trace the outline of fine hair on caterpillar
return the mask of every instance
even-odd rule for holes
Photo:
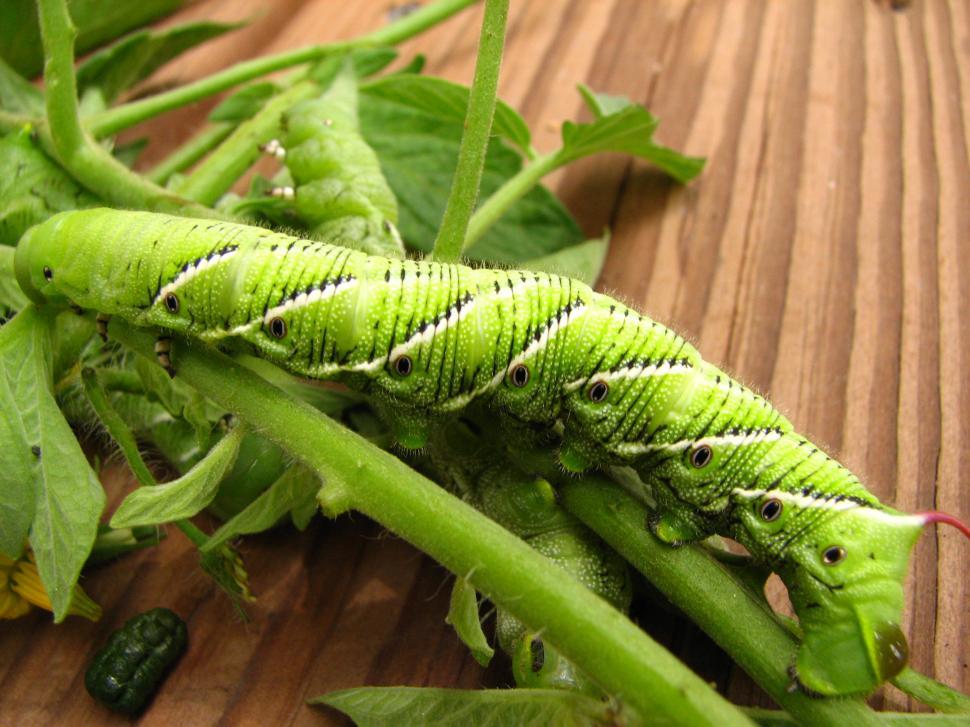
[[[19,285],[34,300],[73,305],[218,345],[245,345],[298,376],[337,380],[367,394],[405,449],[422,448],[432,430],[476,401],[513,426],[563,430],[558,460],[570,472],[614,464],[630,465],[652,490],[659,509],[650,529],[665,543],[694,542],[715,533],[731,537],[781,575],[805,634],[794,665],[798,683],[809,692],[831,695],[868,692],[903,669],[908,651],[899,625],[904,602],[903,583],[910,551],[924,526],[934,521],[957,525],[970,538],[970,530],[951,517],[936,513],[907,515],[881,504],[850,471],[795,431],[790,422],[760,396],[703,359],[692,345],[669,329],[577,281],[549,274],[386,258],[243,225],[138,212],[87,210],[59,214],[28,232],[17,249],[15,264]]]

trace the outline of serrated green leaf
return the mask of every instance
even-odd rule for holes
[[[50,372],[54,313],[27,306],[14,320],[0,328],[0,408],[5,414],[0,420],[0,545],[0,551],[13,558],[21,554],[27,534],[35,555],[39,572],[52,604],[56,621],[61,621],[66,615],[79,574],[97,534],[98,522],[105,500],[104,492],[77,441],[54,400]]]
[[[215,122],[238,122],[252,117],[263,105],[266,101],[280,90],[278,84],[268,81],[264,81],[248,85],[232,94],[216,106],[209,114],[209,120]]]
[[[360,727],[387,727],[404,724],[431,724],[442,727],[475,725],[479,727],[505,727],[509,725],[555,725],[563,727],[584,727],[616,723],[618,717],[608,704],[584,695],[564,690],[512,689],[469,690],[403,687],[366,687],[333,692],[308,701],[312,704],[326,705],[345,713]]]
[[[231,468],[237,456],[240,443],[247,430],[244,426],[238,425],[212,448],[210,452],[186,474],[174,481],[152,487],[141,487],[128,495],[111,518],[110,525],[117,528],[159,524],[187,518],[200,512],[217,494],[219,484]]]
[[[82,188],[42,151],[35,144],[27,129],[7,135],[0,139],[0,168],[5,172],[0,177],[0,245],[15,245],[28,228],[45,220],[56,212],[97,205],[97,198]]]
[[[26,114],[32,116],[43,116],[45,108],[44,93],[24,78],[0,57],[0,108],[10,112]]]
[[[241,512],[226,523],[214,533],[200,550],[204,553],[213,551],[235,537],[260,532],[276,525],[282,517],[289,513],[295,508],[304,508],[309,501],[316,508],[316,494],[320,487],[320,480],[312,471],[301,465],[294,465],[281,475],[272,485]]]
[[[78,32],[74,48],[78,55],[120,36],[126,32],[169,14],[185,4],[189,0],[139,0],[135,2],[106,2],[102,0],[68,0],[68,6],[73,23]],[[36,0],[3,0],[0,4],[0,56],[22,75],[30,79],[41,72],[43,60],[43,51],[37,18]]]
[[[649,161],[662,169],[679,182],[684,183],[694,178],[703,168],[705,160],[685,155],[653,142],[652,135],[658,124],[658,120],[644,108],[625,99],[594,93],[582,85],[580,89],[584,99],[597,118],[591,123],[564,122],[562,129],[563,146],[557,155],[563,164],[600,152],[616,152],[634,155]]]
[[[4,310],[11,311],[19,311],[27,306],[28,301],[17,283],[14,272],[14,264],[15,248],[0,245],[0,313]]]
[[[370,92],[364,85],[360,100],[361,127],[365,137],[378,154],[382,169],[399,203],[399,230],[407,243],[418,250],[431,252],[452,183],[463,126],[463,118],[437,116],[430,112]],[[479,240],[462,254],[471,259],[502,264],[514,264],[550,253],[583,240],[582,231],[558,200],[543,187],[537,186],[517,203]],[[486,159],[480,198],[485,199],[521,169],[522,158],[493,137]]]
[[[483,667],[487,666],[494,654],[494,649],[490,646],[481,626],[477,593],[476,589],[464,579],[456,576],[451,594],[449,610],[445,620],[452,625],[461,641],[468,647],[476,661]]]
[[[105,100],[110,102],[122,92],[148,76],[164,64],[194,47],[230,31],[243,27],[243,23],[222,23],[202,21],[183,24],[162,30],[143,30],[130,34],[105,49],[90,56],[77,68],[77,81],[79,93],[83,94],[88,88],[95,87],[99,88]]]
[[[361,92],[405,108],[410,108],[440,119],[464,124],[468,103],[469,89],[465,86],[439,78],[406,73],[390,75],[361,84]],[[497,100],[491,133],[505,139],[527,156],[531,154],[531,136],[528,126],[519,114],[507,104]]]
[[[607,255],[609,244],[609,234],[605,233],[603,238],[589,240],[579,244],[570,246],[548,255],[523,262],[522,267],[526,269],[574,278],[592,286],[596,281],[601,271]]]

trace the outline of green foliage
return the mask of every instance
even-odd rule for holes
[[[363,83],[360,92],[376,97],[405,109],[410,109],[463,125],[469,97],[469,88],[440,78],[416,75],[410,68],[407,72]],[[497,101],[491,133],[507,141],[528,157],[531,153],[531,133],[523,118],[511,107],[501,101]]]
[[[568,121],[563,124],[562,132],[563,146],[558,153],[563,163],[601,152],[620,152],[640,157],[655,164],[679,182],[684,183],[694,178],[703,169],[704,159],[689,157],[654,142],[651,137],[660,122],[643,107],[624,98],[595,93],[582,84],[579,88],[584,100],[596,118],[593,122],[578,124]]]
[[[26,230],[59,211],[95,206],[97,199],[81,187],[38,147],[32,138],[30,130],[24,129],[0,138],[0,167],[4,172],[0,177],[0,245],[15,245]]]
[[[13,270],[15,248],[0,246],[0,318],[7,318],[9,313],[21,310],[27,305],[28,301],[16,281]]]
[[[524,261],[521,266],[526,269],[555,274],[574,278],[592,286],[598,278],[606,259],[610,240],[609,235],[605,233],[603,238],[590,240],[570,246],[544,256]]]
[[[267,489],[236,515],[215,532],[201,550],[205,553],[213,551],[234,538],[247,534],[261,532],[275,526],[286,514],[291,514],[296,525],[301,529],[305,527],[308,519],[305,514],[309,509],[311,516],[316,508],[316,495],[320,487],[319,479],[313,472],[301,465],[294,465],[285,472]]]
[[[42,115],[44,108],[44,96],[42,91],[24,78],[0,58],[0,109],[35,116]]]
[[[245,426],[239,425],[234,428],[212,448],[210,452],[188,472],[177,480],[160,485],[138,488],[127,496],[111,518],[111,527],[132,527],[142,525],[153,525],[183,519],[196,514],[206,507],[216,496],[219,484],[232,467],[238,453],[240,443],[247,430]]]
[[[462,578],[456,576],[452,590],[449,611],[445,621],[453,626],[459,638],[469,649],[476,661],[483,666],[488,666],[494,653],[494,649],[490,646],[482,629],[479,611],[478,595],[476,589]]]
[[[91,55],[77,67],[78,93],[82,94],[91,88],[98,88],[105,101],[109,102],[139,81],[147,77],[164,64],[196,46],[230,31],[240,28],[243,24],[232,24],[203,21],[188,23],[160,30],[143,30],[130,34],[108,47]]]
[[[255,115],[268,99],[280,91],[279,84],[269,81],[261,81],[246,86],[230,95],[216,106],[209,114],[209,120],[215,122],[239,122],[247,119]]]
[[[398,83],[408,88],[415,79],[410,76],[393,76],[362,88],[360,110],[363,135],[377,153],[384,173],[399,202],[400,215],[399,228],[406,244],[428,253],[433,245],[451,186],[463,125],[449,104],[415,106],[402,103]],[[561,204],[545,188],[537,187],[513,206],[481,240],[464,253],[471,259],[511,264],[548,254],[583,240],[582,232]],[[481,194],[482,199],[494,192],[521,169],[522,158],[493,137],[486,159]]]
[[[139,0],[135,2],[106,3],[102,0],[67,0],[72,20],[78,31],[76,46],[79,54],[120,36],[124,33],[168,14],[185,4],[186,0]],[[41,71],[43,59],[35,0],[4,0],[0,5],[0,56],[21,75],[31,78]]]
[[[96,537],[98,520],[105,503],[104,493],[73,433],[59,410],[52,393],[51,365],[54,312],[27,307],[14,320],[0,328],[0,408],[5,414],[0,420],[0,529],[0,552],[14,558],[21,553],[27,536],[36,557],[38,569],[51,601],[56,622],[65,617],[79,573]]]
[[[560,725],[564,727],[592,727],[598,725],[619,723],[619,716],[610,704],[581,694],[557,690],[534,689],[494,690],[463,690],[399,687],[370,687],[338,691],[310,700],[311,704],[329,706],[346,714],[360,727],[382,727],[395,724],[432,724],[442,727],[464,727],[471,724],[487,727],[510,725]],[[628,718],[622,723],[632,726],[639,723],[629,715],[623,715]]]

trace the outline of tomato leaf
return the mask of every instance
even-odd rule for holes
[[[0,420],[0,544],[0,552],[13,558],[21,554],[28,532],[40,575],[53,607],[55,621],[61,621],[66,615],[80,571],[97,535],[98,521],[105,502],[103,489],[54,399],[50,372],[55,311],[39,310],[29,306],[0,330],[0,408],[5,414]]]
[[[183,476],[169,483],[139,488],[128,495],[111,518],[111,527],[117,528],[159,524],[189,517],[201,511],[217,494],[219,484],[231,468],[236,458],[242,438],[247,430],[244,426],[238,425],[217,443],[204,458]]]
[[[472,724],[482,727],[497,727],[506,725],[551,724],[576,727],[620,723],[609,704],[575,692],[549,689],[505,689],[473,690],[403,687],[366,687],[333,692],[311,700],[311,704],[327,705],[346,714],[360,727],[374,727],[395,724],[433,724],[439,727],[463,727]]]
[[[230,540],[241,535],[256,533],[273,527],[281,518],[295,509],[305,507],[307,502],[313,503],[314,511],[316,506],[316,494],[320,487],[320,481],[313,472],[301,465],[293,465],[265,491],[237,515],[228,521],[214,533],[200,550],[205,553],[215,550]]]
[[[243,27],[243,23],[221,23],[204,21],[185,24],[161,30],[141,30],[126,36],[105,49],[90,56],[77,68],[77,82],[80,95],[89,88],[96,87],[100,89],[106,102],[110,102],[122,92],[148,76],[164,64],[196,46],[225,33]]]
[[[594,93],[588,87],[580,85],[579,90],[596,119],[589,123],[564,122],[562,129],[563,147],[558,153],[562,163],[567,163],[583,157],[602,152],[619,152],[637,156],[653,163],[679,182],[684,183],[694,178],[703,168],[705,160],[684,155],[654,142],[652,136],[659,122],[649,111],[625,98]]]
[[[478,663],[484,667],[488,665],[494,653],[494,649],[490,646],[481,626],[477,593],[476,589],[464,579],[456,576],[451,595],[449,610],[445,620],[453,626],[460,640],[467,646]]]

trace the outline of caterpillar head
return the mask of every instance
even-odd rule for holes
[[[769,492],[753,500],[744,510],[745,527],[751,534],[759,531],[765,544],[774,533],[777,541],[786,539],[785,533],[799,533],[783,553],[779,573],[787,587],[804,635],[793,668],[799,685],[808,692],[830,696],[867,693],[898,674],[906,665],[909,650],[900,625],[905,600],[903,587],[910,553],[925,524],[936,521],[959,522],[938,512],[908,515],[886,508],[863,506],[844,500],[825,508],[800,502],[798,496]]]
[[[18,283],[25,294],[36,303],[48,302],[65,305],[71,302],[70,294],[72,289],[71,271],[74,267],[61,265],[66,247],[57,231],[67,220],[64,213],[53,216],[43,223],[29,229],[22,237],[18,245],[15,257],[15,272]],[[73,286],[79,288],[83,281],[77,280]]]

